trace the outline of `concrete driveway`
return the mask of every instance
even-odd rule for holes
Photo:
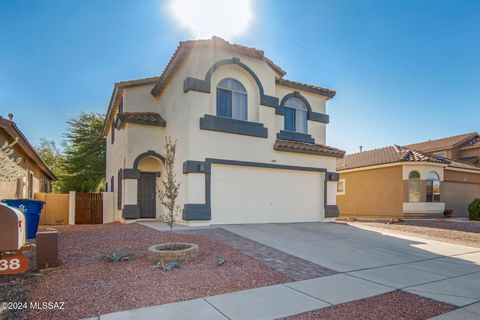
[[[467,305],[480,301],[480,248],[476,248],[407,236],[403,236],[371,228],[335,223],[294,223],[290,224],[225,225],[221,228],[272,247],[290,254],[332,269],[350,276],[392,288],[403,290],[459,306]]]

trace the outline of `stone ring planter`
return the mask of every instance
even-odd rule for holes
[[[174,261],[180,262],[189,261],[194,259],[198,257],[199,253],[199,245],[192,243],[166,243],[162,244],[153,245],[148,248],[150,260],[156,262],[166,263]]]

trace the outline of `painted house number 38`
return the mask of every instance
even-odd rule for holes
[[[9,269],[12,270],[16,270],[20,268],[20,260],[18,259],[13,259],[9,260],[4,259],[0,260],[0,271],[4,271]]]

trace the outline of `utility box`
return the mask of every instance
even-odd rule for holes
[[[25,245],[26,239],[26,224],[25,215],[20,211],[18,209],[7,206],[0,204],[0,251],[17,251]]]
[[[44,268],[50,268],[59,266],[58,247],[58,231],[47,231],[45,232],[38,232],[36,239],[36,258],[37,268],[41,269]]]

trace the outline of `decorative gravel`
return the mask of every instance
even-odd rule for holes
[[[333,306],[306,313],[284,318],[286,320],[388,320],[424,320],[454,310],[455,306],[439,302],[402,291],[397,291]]]
[[[60,230],[59,239],[61,266],[46,272],[36,283],[30,293],[27,301],[52,302],[65,302],[65,310],[59,311],[44,310],[40,311],[31,310],[22,317],[30,319],[79,319],[112,312],[191,299],[287,282],[292,280],[249,257],[237,250],[208,238],[195,235],[161,232],[135,223],[126,225],[119,224],[66,226],[56,228]],[[146,256],[148,246],[170,241],[196,243],[200,246],[200,255],[196,260],[186,263],[182,268],[167,272],[152,267]],[[135,254],[133,261],[114,262],[100,261],[97,256],[110,253],[114,249],[127,251]],[[216,265],[219,258],[226,258],[227,262],[221,266]]]
[[[474,221],[459,222],[440,219],[438,220],[406,220],[402,222],[393,224],[388,224],[384,222],[355,222],[374,227],[386,229],[390,231],[402,233],[430,239],[477,247],[480,247],[480,222]]]

